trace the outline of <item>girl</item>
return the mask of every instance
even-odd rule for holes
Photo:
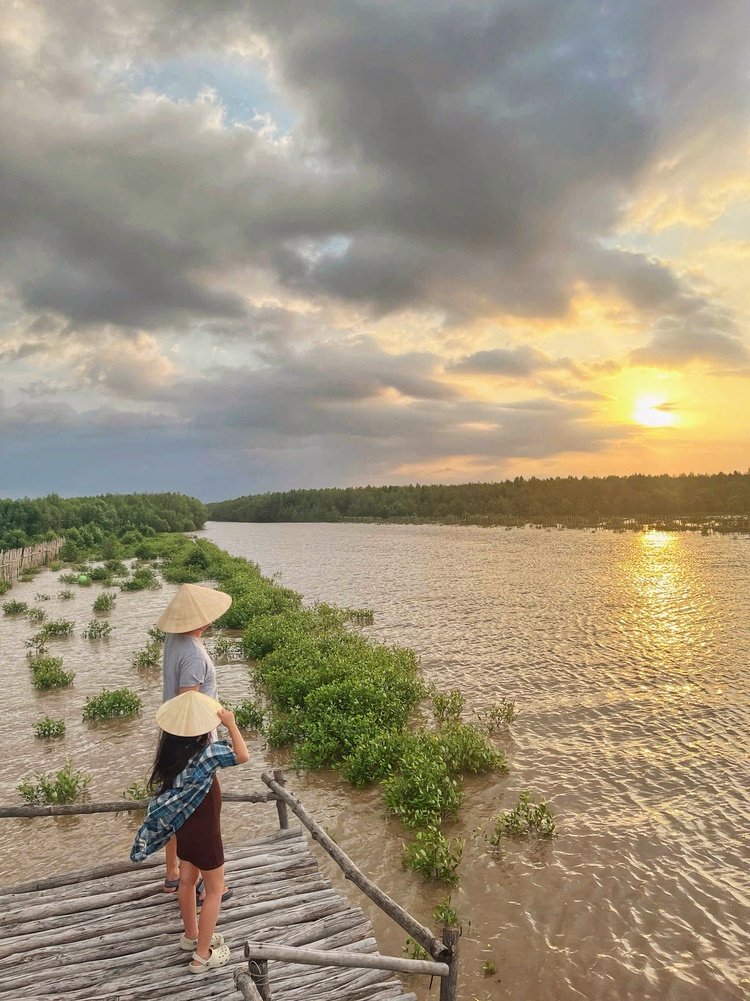
[[[214,933],[224,885],[224,857],[220,826],[221,795],[216,769],[248,762],[249,754],[232,712],[210,697],[195,691],[188,691],[164,703],[156,714],[156,721],[162,729],[150,781],[155,794],[149,805],[145,821],[137,833],[130,856],[133,861],[140,861],[164,845],[176,834],[178,854],[181,861],[178,897],[184,929],[179,948],[193,953],[188,969],[192,974],[204,974],[227,963],[230,955],[222,935]],[[206,893],[199,922],[196,909],[196,886],[202,872]],[[218,721],[229,730],[232,743],[210,740]]]

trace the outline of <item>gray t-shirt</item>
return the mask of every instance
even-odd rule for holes
[[[199,691],[214,698],[218,698],[215,667],[203,643],[195,637],[185,634],[167,634],[164,645],[163,666],[163,701],[178,696],[180,688],[192,688],[199,684]]]

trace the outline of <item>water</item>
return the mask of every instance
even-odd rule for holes
[[[421,654],[423,671],[442,689],[462,688],[469,718],[504,695],[516,701],[521,715],[499,744],[509,753],[509,775],[470,780],[460,820],[450,832],[467,838],[460,885],[451,898],[463,919],[461,998],[547,1000],[618,998],[728,1001],[745,997],[750,980],[747,961],[749,904],[747,779],[750,544],[745,538],[374,525],[254,525],[213,523],[205,534],[222,547],[251,559],[311,600],[374,608],[376,624],[367,631],[381,641],[411,646]],[[13,680],[0,730],[0,792],[7,803],[19,776],[35,767],[57,765],[67,753],[95,776],[92,799],[118,798],[123,788],[147,770],[160,672],[137,674],[128,661],[174,589],[166,585],[161,592],[119,595],[113,639],[97,644],[76,638],[52,641],[79,675],[72,690],[37,696],[29,687],[22,639],[34,630],[28,621],[0,620],[7,664]],[[288,783],[341,845],[374,878],[425,923],[444,892],[399,869],[403,828],[384,817],[377,790],[353,792],[331,773],[295,776]],[[131,842],[134,816],[0,822],[0,882],[123,857]],[[557,817],[559,837],[550,843],[511,843],[499,853],[484,838],[498,812],[514,804],[524,788],[547,800]],[[79,722],[84,696],[125,683],[142,693],[147,709],[135,720],[93,726]],[[275,827],[275,810],[225,805],[224,826],[228,843]],[[63,747],[27,739],[31,724],[46,711],[69,720]],[[260,788],[259,773],[271,758],[258,738],[250,766],[228,775],[228,789]],[[76,590],[75,602],[44,602],[47,613],[87,622],[96,588]],[[219,667],[221,695],[240,699],[248,689],[244,665]],[[366,905],[385,951],[399,953],[406,937]],[[13,597],[32,601],[35,591],[60,589],[51,574],[13,590]],[[482,976],[484,961],[494,963],[496,973]]]

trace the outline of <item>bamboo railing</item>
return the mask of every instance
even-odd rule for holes
[[[237,970],[233,981],[245,1001],[272,1001],[268,973],[268,960],[277,960],[300,964],[384,970],[412,974],[421,974],[440,977],[440,1001],[457,1001],[457,985],[459,928],[444,927],[440,939],[368,878],[287,790],[282,771],[274,770],[273,774],[264,771],[261,777],[269,791],[242,793],[222,792],[223,802],[276,803],[280,830],[289,828],[288,811],[293,813],[344,873],[345,878],[355,885],[386,914],[406,931],[411,938],[427,952],[431,959],[420,960],[339,950],[325,951],[245,941],[245,956],[248,961],[248,972]],[[80,803],[33,806],[0,806],[0,818],[66,816],[144,810],[149,800],[124,800],[100,803]]]

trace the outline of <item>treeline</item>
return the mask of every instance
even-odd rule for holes
[[[106,494],[92,497],[62,498],[54,494],[38,499],[0,500],[0,550],[24,546],[62,535],[66,536],[66,545],[60,555],[63,560],[77,560],[94,546],[100,546],[107,540],[114,549],[118,540],[130,544],[157,533],[194,531],[203,527],[207,516],[206,508],[200,500],[176,493],[156,493],[152,494]]]
[[[592,522],[609,517],[702,517],[714,515],[745,515],[750,513],[750,472],[708,475],[650,476],[644,475],[543,479],[522,477],[495,483],[308,489],[248,496],[206,505],[211,520],[259,522],[311,522],[352,520],[406,520],[487,522],[582,517]]]

